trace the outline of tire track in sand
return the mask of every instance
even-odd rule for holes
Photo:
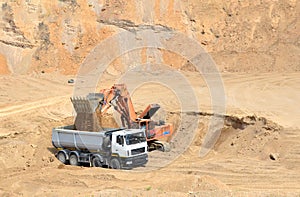
[[[66,96],[61,96],[53,97],[36,101],[26,103],[18,105],[10,106],[2,108],[0,108],[0,117],[3,117],[12,115],[23,112],[30,111],[35,109],[52,105],[56,104],[62,101],[63,100],[68,99],[69,95],[68,96],[64,95]]]

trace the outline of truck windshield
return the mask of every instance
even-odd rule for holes
[[[141,142],[145,142],[146,140],[144,132],[138,132],[140,133],[128,134],[127,134],[125,138],[126,140],[126,144],[129,145],[136,144]]]

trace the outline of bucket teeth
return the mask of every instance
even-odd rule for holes
[[[95,111],[92,108],[91,104],[89,100],[83,97],[74,97],[70,99],[73,104],[74,108],[77,114],[78,113],[92,113]]]

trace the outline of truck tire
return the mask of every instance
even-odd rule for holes
[[[102,167],[102,163],[99,157],[94,157],[92,160],[92,166],[95,167]]]
[[[78,158],[75,154],[72,154],[69,159],[69,161],[70,165],[77,166],[79,165]]]
[[[66,154],[65,153],[61,151],[61,153],[60,151],[57,155],[57,159],[64,164],[66,164],[67,160],[66,158]]]
[[[120,169],[121,167],[120,161],[116,158],[112,158],[114,159],[111,159],[111,168],[114,169]]]

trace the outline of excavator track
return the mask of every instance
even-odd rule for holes
[[[171,148],[169,143],[167,142],[155,140],[156,141],[151,141],[149,144],[149,151],[154,150],[158,150],[164,152],[170,152]]]

